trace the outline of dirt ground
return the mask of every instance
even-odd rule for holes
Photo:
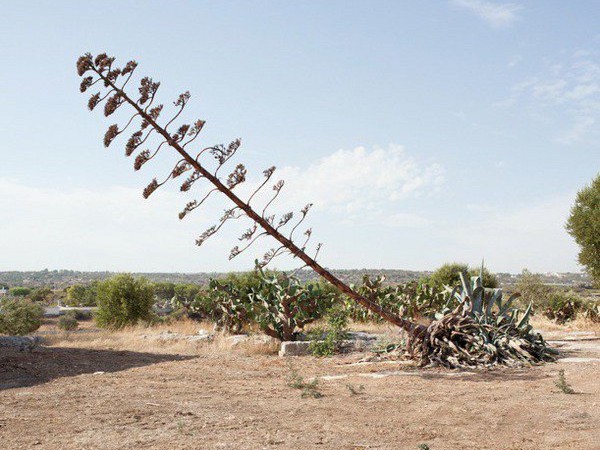
[[[419,369],[399,362],[357,363],[364,355],[354,354],[322,359],[311,357],[279,358],[269,349],[228,348],[223,342],[185,344],[184,348],[146,338],[141,330],[131,336],[87,333],[49,340],[50,344],[31,353],[0,349],[0,449],[400,449],[418,449],[424,443],[432,450],[457,449],[600,449],[600,333],[570,333],[556,329],[545,336],[562,349],[564,358],[556,363],[519,370],[497,370],[477,373]],[[287,385],[293,370],[306,380],[319,377],[320,398],[302,397],[302,390]],[[559,369],[563,369],[576,394],[564,394],[554,385]]]

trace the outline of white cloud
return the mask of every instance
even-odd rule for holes
[[[192,196],[162,188],[145,201],[141,195],[141,188],[110,187],[99,189],[86,189],[41,188],[0,177],[0,210],[5,218],[0,224],[0,270],[72,268],[83,270],[178,271],[236,270],[251,268],[255,258],[273,243],[265,242],[230,263],[227,258],[239,235],[251,223],[228,223],[219,234],[212,237],[199,249],[194,244],[194,239],[207,228],[218,221],[223,209],[230,206],[222,199],[215,198],[180,222],[176,215]],[[308,201],[314,202],[321,218],[363,224],[372,224],[385,217],[390,226],[411,227],[426,225],[430,221],[414,212],[397,213],[398,202],[407,197],[425,194],[436,188],[443,180],[443,170],[435,163],[424,164],[407,155],[401,146],[391,146],[386,149],[377,148],[369,151],[361,147],[348,151],[340,150],[305,168],[285,167],[277,174],[287,180],[283,198],[272,212],[282,212],[284,207],[297,210]],[[196,195],[205,191],[200,183]],[[245,190],[239,190],[247,193],[251,187],[251,181]],[[273,190],[265,189],[265,194],[272,194]]]
[[[280,176],[285,179],[291,193],[298,194],[314,203],[315,207],[339,211],[352,214],[367,210],[387,210],[399,201],[409,196],[416,196],[430,193],[438,188],[444,179],[444,172],[441,166],[434,162],[422,162],[408,155],[402,146],[390,145],[387,149],[376,147],[371,150],[359,146],[351,150],[340,150],[315,162],[305,169],[286,167],[282,169]]]
[[[593,128],[596,122],[595,118],[588,116],[585,116],[574,119],[570,127],[566,130],[562,132],[557,136],[556,140],[560,143],[567,145],[582,141]]]
[[[523,8],[521,6],[514,3],[501,3],[484,0],[452,0],[452,3],[469,11],[483,20],[490,25],[497,28],[504,27],[508,27],[520,19],[519,11]]]
[[[597,54],[586,50],[577,50],[560,63],[548,63],[542,72],[518,83],[513,87],[509,98],[494,105],[499,106],[527,106],[532,116],[552,124],[552,114],[556,114],[561,118],[554,120],[561,123],[555,127],[558,131],[555,137],[556,141],[567,145],[589,140],[596,140],[599,131],[596,125],[600,119],[600,62]]]
[[[103,189],[81,189],[40,188],[5,179],[0,179],[0,208],[10,220],[3,220],[0,224],[0,270],[20,269],[69,268],[88,270],[110,269],[115,270],[181,270],[183,266],[178,258],[187,259],[189,264],[198,253],[193,244],[193,237],[209,225],[202,217],[194,222],[180,223],[176,213],[187,200],[168,191],[158,191],[146,202],[141,195],[141,189],[110,187]]]

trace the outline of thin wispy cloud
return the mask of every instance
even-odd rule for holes
[[[312,201],[319,208],[338,210],[349,213],[387,208],[408,196],[424,195],[437,189],[444,180],[444,169],[437,163],[420,161],[408,154],[403,146],[391,145],[386,148],[376,147],[370,150],[364,147],[357,147],[351,150],[341,150],[320,159],[306,168],[284,167],[279,175],[286,180],[290,192],[299,193],[303,197]]]
[[[186,202],[203,190],[182,194],[169,184],[144,202],[140,189],[115,186],[100,189],[66,188],[42,188],[0,177],[0,211],[20,211],[9,220],[0,222],[0,248],[12,258],[1,263],[0,270],[55,268],[67,267],[94,270],[106,269],[147,271],[195,271],[209,266],[225,270],[250,268],[257,254],[266,249],[258,245],[254,254],[243,255],[231,266],[227,260],[228,252],[248,223],[231,223],[199,249],[193,245],[194,239],[217,220],[228,203],[217,195],[183,221],[177,220],[177,214]],[[428,225],[431,221],[417,212],[406,210],[403,201],[409,197],[425,196],[436,190],[443,181],[443,170],[437,163],[420,161],[408,154],[402,146],[393,145],[386,148],[339,150],[304,168],[287,166],[275,173],[286,182],[281,198],[269,210],[270,214],[298,210],[308,202],[314,202],[316,213],[311,213],[309,222],[332,221],[361,225],[385,223],[392,227],[414,227]],[[239,187],[239,194],[244,199],[260,181],[256,178]],[[268,200],[273,194],[272,189],[264,188],[264,195]],[[262,204],[259,195],[254,204]],[[65,253],[69,262],[65,265]]]
[[[569,145],[586,141],[595,141],[599,138],[598,133],[598,124],[600,120],[600,59],[599,54],[585,50],[577,50],[559,62],[548,63],[541,72],[518,83],[512,88],[510,97],[497,105],[514,107],[521,106],[527,107],[534,116],[545,121],[553,121],[552,116],[559,115],[560,124],[557,128],[555,140],[562,144]],[[567,125],[563,125],[565,116]]]
[[[521,18],[519,12],[523,9],[520,5],[513,3],[502,3],[485,0],[452,0],[451,3],[472,13],[493,27],[498,28],[507,27],[512,25]]]

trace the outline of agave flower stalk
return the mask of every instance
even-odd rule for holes
[[[237,246],[232,249],[230,259],[236,257],[262,236],[271,236],[279,243],[279,247],[270,250],[257,265],[262,267],[281,254],[287,253],[300,260],[322,277],[356,302],[386,320],[400,327],[414,336],[423,334],[425,328],[401,317],[382,307],[374,301],[358,293],[317,262],[317,257],[321,244],[317,244],[315,256],[311,256],[305,251],[312,232],[311,228],[305,231],[302,245],[293,241],[293,234],[306,216],[311,205],[307,205],[301,212],[300,219],[286,236],[281,230],[293,219],[293,213],[284,214],[276,224],[275,215],[269,215],[267,209],[283,189],[283,180],[273,186],[274,195],[262,209],[255,209],[250,202],[256,193],[270,180],[275,168],[270,168],[264,171],[265,180],[248,200],[243,200],[234,192],[234,188],[246,180],[246,168],[240,163],[223,183],[217,173],[235,153],[240,144],[239,140],[233,142],[229,147],[217,146],[205,148],[194,158],[185,148],[196,138],[204,125],[204,121],[198,120],[193,126],[182,124],[174,134],[167,129],[180,115],[190,99],[189,92],[182,93],[174,103],[177,110],[173,117],[164,125],[159,125],[159,116],[163,109],[162,105],[152,107],[160,84],[147,77],[141,79],[139,90],[141,96],[136,101],[125,89],[137,66],[136,61],[129,61],[123,69],[114,67],[114,58],[102,53],[94,58],[88,53],[79,58],[77,65],[78,74],[83,77],[80,89],[83,93],[96,84],[104,87],[107,92],[94,94],[87,103],[90,110],[106,99],[104,114],[108,117],[124,104],[129,104],[134,113],[121,130],[116,124],[109,127],[103,142],[107,147],[137,119],[141,121],[139,130],[132,134],[126,145],[126,156],[132,155],[153,133],[162,140],[153,153],[146,149],[137,155],[134,166],[136,171],[157,154],[165,144],[173,149],[181,158],[167,178],[160,182],[155,178],[144,190],[142,195],[146,198],[168,181],[192,169],[192,174],[181,186],[181,191],[187,191],[198,179],[205,178],[213,187],[201,201],[189,202],[180,215],[181,219],[198,207],[214,192],[220,192],[232,202],[234,207],[226,211],[219,223],[205,231],[195,242],[200,245],[219,230],[227,221],[245,216],[253,222],[252,227],[240,237],[240,241],[247,240],[247,244],[241,247]],[[199,159],[207,152],[217,160],[217,168],[213,172]]]

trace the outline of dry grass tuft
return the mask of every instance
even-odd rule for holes
[[[118,330],[95,329],[95,332],[81,333],[62,333],[54,335],[44,335],[44,341],[46,345],[61,347],[122,350],[140,352],[191,355],[216,355],[225,351],[238,353],[246,355],[265,355],[278,353],[279,344],[271,340],[266,340],[259,336],[250,335],[249,339],[238,343],[229,335],[225,333],[214,332],[214,339],[204,341],[188,341],[185,337],[197,336],[201,330],[213,334],[213,327],[210,323],[197,322],[189,320],[181,320],[169,324],[145,325],[139,325]],[[163,337],[172,334],[179,334],[182,338],[168,339]],[[46,326],[45,330],[51,330],[53,326]],[[94,329],[94,326],[88,326],[87,329]]]
[[[584,331],[600,333],[600,323],[595,323],[588,319],[579,317],[562,325],[558,324],[554,321],[547,318],[540,314],[537,314],[530,319],[530,324],[536,329],[547,331],[563,331],[567,332],[576,331]]]

